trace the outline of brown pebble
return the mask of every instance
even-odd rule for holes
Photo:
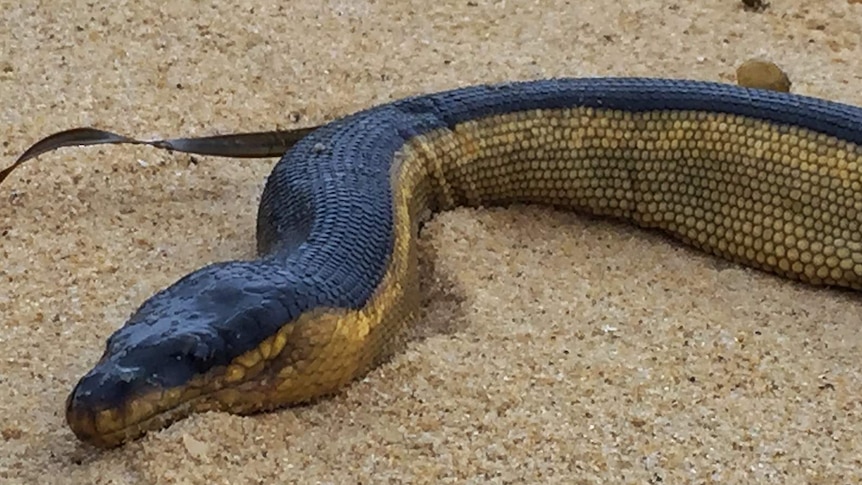
[[[7,441],[15,439],[19,439],[23,436],[24,432],[20,428],[14,427],[6,427],[0,430],[0,435],[3,439]]]
[[[767,61],[753,59],[745,62],[737,69],[736,74],[737,82],[740,86],[752,88],[765,89],[784,92],[789,92],[791,86],[791,82],[785,72],[775,64]]]
[[[743,8],[748,11],[759,12],[763,12],[768,8],[770,4],[763,0],[742,0]]]

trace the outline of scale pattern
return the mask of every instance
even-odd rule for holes
[[[78,384],[67,402],[67,421],[80,438],[101,446],[113,446],[196,411],[215,410],[250,413],[314,399],[337,391],[396,352],[419,309],[416,243],[421,222],[435,212],[459,206],[536,203],[618,218],[665,232],[715,255],[813,284],[862,288],[862,109],[806,97],[703,82],[648,79],[559,79],[466,88],[405,99],[350,115],[314,131],[285,154],[268,179],[258,211],[259,260],[220,263],[203,268],[153,296],[109,341],[103,358]]]

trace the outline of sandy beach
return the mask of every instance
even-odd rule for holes
[[[535,483],[732,484],[862,484],[862,302],[858,293],[809,287],[720,260],[627,224],[529,206],[455,210],[435,217],[421,236],[425,311],[406,350],[335,397],[315,404],[246,418],[218,412],[196,415],[120,448],[104,451],[79,443],[65,424],[63,405],[69,390],[100,356],[106,339],[144,299],[181,276],[209,262],[254,256],[255,212],[264,181],[276,159],[236,160],[168,153],[144,147],[65,148],[26,164],[0,186],[0,414],[0,482],[11,484]],[[651,76],[735,82],[735,68],[751,57],[771,60],[788,72],[794,92],[862,106],[862,4],[853,0],[773,0],[763,12],[747,11],[739,1],[460,0],[456,1],[331,0],[322,2],[195,1],[98,3],[75,0],[28,2],[0,1],[0,167],[11,163],[28,145],[53,132],[77,126],[94,126],[144,138],[203,135],[315,125],[388,100],[471,84],[562,76]]]

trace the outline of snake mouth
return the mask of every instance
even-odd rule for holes
[[[68,425],[79,440],[100,448],[113,448],[141,437],[149,432],[160,430],[195,413],[211,411],[225,411],[239,415],[247,415],[278,408],[288,404],[302,404],[335,392],[341,386],[334,382],[320,387],[299,386],[283,400],[272,400],[260,389],[275,390],[270,379],[254,379],[234,384],[224,383],[220,370],[214,373],[220,377],[201,376],[182,386],[165,389],[154,388],[108,405],[98,405],[87,392],[85,378],[79,382],[66,400],[66,419]]]
[[[215,391],[203,392],[190,386],[167,389],[154,389],[142,394],[107,407],[93,405],[79,383],[66,399],[66,420],[73,433],[82,441],[100,448],[111,448],[140,437],[150,431],[162,429],[194,412],[216,407],[217,403],[209,398]]]
[[[228,410],[238,412],[251,407],[253,400],[243,398],[249,396],[246,387],[253,387],[255,383],[241,380],[226,382],[226,366],[219,366],[181,381],[176,385],[168,386],[142,376],[148,373],[127,369],[119,371],[116,365],[103,361],[98,364],[86,375],[80,379],[66,399],[65,407],[67,424],[80,440],[100,448],[111,448],[140,437],[149,432],[161,429],[196,412]]]
[[[287,399],[273,400],[277,382],[268,374],[245,374],[243,379],[229,379],[237,376],[226,366],[215,367],[203,374],[196,375],[179,385],[170,387],[144,383],[146,379],[135,379],[129,376],[119,379],[106,378],[117,375],[98,365],[79,381],[67,398],[65,407],[67,424],[79,440],[101,448],[112,448],[141,437],[148,432],[160,430],[194,413],[213,411],[226,411],[234,414],[245,415],[282,406],[285,402],[300,403],[315,393],[301,393],[310,386],[298,386],[299,392],[287,393]],[[258,371],[264,367],[264,361],[255,366]],[[272,373],[284,369],[279,368],[269,368]],[[288,385],[296,382],[288,379]]]

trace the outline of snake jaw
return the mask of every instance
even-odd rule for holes
[[[180,399],[170,399],[166,400],[157,393],[130,401],[120,407],[97,410],[90,409],[78,404],[79,398],[76,394],[77,388],[68,396],[66,404],[66,419],[70,428],[79,440],[100,448],[113,448],[126,442],[140,438],[148,432],[164,428],[196,411],[206,410],[207,406],[200,405],[206,401],[204,395],[184,401]]]
[[[109,374],[103,372],[103,362],[81,379],[66,399],[66,418],[68,425],[80,440],[102,448],[109,448],[143,435],[147,430],[164,426],[191,413],[191,392],[195,389],[189,386],[164,390],[153,387],[143,391],[132,391],[132,374],[115,374],[121,377],[112,381],[108,379]]]
[[[226,383],[227,368],[223,366],[212,369],[204,374],[197,375],[181,386],[161,389],[156,382],[148,382],[145,389],[113,395],[111,400],[105,399],[112,394],[104,392],[113,385],[101,372],[101,363],[79,381],[66,400],[66,419],[70,428],[79,440],[100,448],[111,448],[141,437],[149,432],[159,430],[196,412],[219,411],[229,407],[223,398],[223,394],[247,383]]]
[[[208,396],[224,387],[226,366],[217,364],[201,371],[202,360],[195,358],[203,344],[200,336],[182,335],[160,341],[160,345],[139,345],[134,350],[109,344],[96,365],[80,379],[66,399],[66,418],[68,425],[80,440],[102,448],[109,448],[137,438],[149,431],[162,428],[197,411],[202,411],[215,407],[208,402]]]

